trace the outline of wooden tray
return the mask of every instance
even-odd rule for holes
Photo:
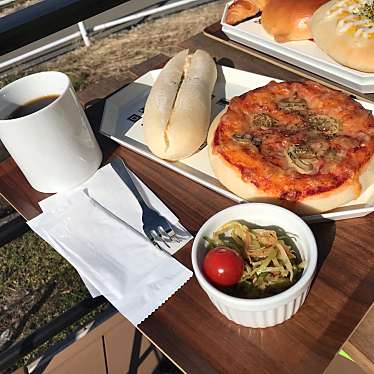
[[[253,56],[285,69],[305,78],[310,79],[335,89],[338,89],[365,101],[374,102],[374,94],[364,94],[339,84],[333,81],[317,75],[299,67],[286,62],[264,53],[230,40],[223,32],[220,22],[218,22],[204,29],[204,35],[215,40]]]

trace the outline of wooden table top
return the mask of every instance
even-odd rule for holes
[[[374,278],[374,238],[373,234],[374,214],[362,218],[336,222],[327,222],[310,225],[317,239],[319,254],[317,274],[305,303],[294,317],[280,325],[265,329],[250,329],[234,324],[221,315],[198,284],[195,276],[154,313],[139,326],[140,330],[186,372],[207,373],[318,373],[322,372],[368,310],[373,300]],[[122,147],[117,147],[102,136],[98,136],[100,144],[104,150],[106,158],[115,154],[124,158],[129,166],[166,204],[180,219],[181,223],[194,234],[211,215],[226,207],[231,206],[234,202],[182,176]],[[221,63],[227,63],[238,68],[283,79],[297,79],[294,74],[211,40],[200,34],[180,45],[191,49],[202,48],[208,51]],[[0,193],[29,220],[39,213],[38,201],[47,196],[32,189],[11,158],[0,163]],[[88,107],[87,114],[94,129],[98,129],[103,109],[103,100],[98,100]],[[105,83],[85,93],[85,100],[92,99],[92,93],[103,96],[118,88],[122,82]],[[130,70],[134,77],[160,66],[166,59],[160,56]],[[175,255],[183,264],[192,269],[190,256],[192,241]]]
[[[365,315],[347,340],[342,347],[343,350],[351,356],[354,360],[365,372],[370,373],[374,373],[374,306],[374,302]]]

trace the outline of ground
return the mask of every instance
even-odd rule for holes
[[[88,293],[75,270],[60,256],[42,240],[29,231],[27,234],[0,249],[0,350],[6,348],[9,344],[22,338],[68,309],[88,295]],[[102,38],[98,34],[90,48],[79,46],[73,51],[49,61],[30,70],[25,70],[21,67],[0,78],[0,87],[20,76],[43,70],[60,70],[69,75],[78,91],[93,83],[99,82],[103,78],[111,77],[124,79],[129,66],[140,63],[160,53],[171,56],[177,51],[176,44],[201,31],[207,26],[219,20],[221,16],[225,2],[220,0],[161,18],[142,22],[130,29]],[[32,360],[40,351],[26,358]],[[67,334],[66,332],[56,337],[60,339]]]

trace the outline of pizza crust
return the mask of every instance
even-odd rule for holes
[[[218,180],[230,191],[246,200],[272,203],[283,206],[300,214],[309,214],[325,212],[344,205],[358,198],[360,194],[374,183],[374,158],[373,156],[356,183],[350,184],[346,183],[333,191],[324,192],[307,198],[297,202],[293,202],[282,200],[270,195],[259,189],[252,183],[243,181],[240,171],[229,163],[219,154],[213,152],[213,143],[216,130],[220,122],[221,117],[226,112],[227,106],[223,111],[218,114],[212,123],[209,130],[207,139],[208,151],[211,166]],[[366,196],[367,201],[372,200],[372,194]]]

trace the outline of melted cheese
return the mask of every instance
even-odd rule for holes
[[[352,35],[357,38],[374,39],[374,21],[364,16],[359,14],[359,11],[362,6],[370,2],[370,0],[339,0],[331,7],[327,13],[327,15],[332,17],[336,17],[338,20],[336,27],[338,33],[341,34],[347,33],[346,34]]]

